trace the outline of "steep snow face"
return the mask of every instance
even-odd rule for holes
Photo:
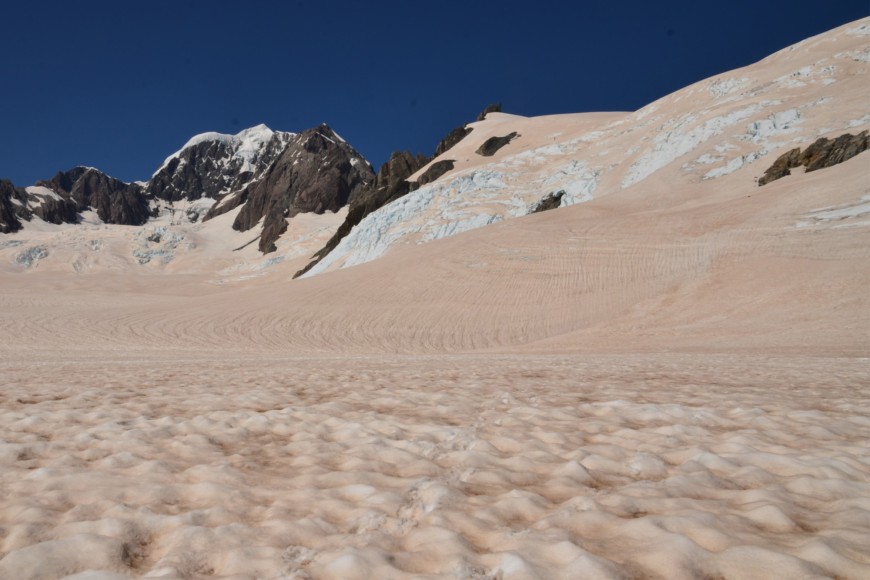
[[[859,131],[870,126],[866,97],[870,19],[865,19],[791,46],[749,67],[704,80],[665,97],[633,113],[559,115],[532,119],[493,112],[484,121],[468,125],[474,130],[458,144],[431,162],[453,160],[454,168],[434,181],[366,217],[308,276],[373,260],[399,245],[427,242],[528,213],[528,207],[551,193],[563,191],[561,206],[590,201],[594,197],[635,192],[651,198],[667,193],[667,183],[701,183],[726,178],[736,197],[755,188],[755,180],[783,149],[806,145],[819,137]],[[491,137],[502,137],[516,131],[519,135],[490,158],[476,154],[477,148]],[[427,165],[409,179],[414,182],[428,169]]]

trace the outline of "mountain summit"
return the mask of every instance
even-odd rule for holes
[[[152,176],[145,189],[151,197],[172,202],[184,199],[191,201],[205,197],[215,199],[229,193],[241,190],[252,181],[259,179],[285,148],[295,133],[275,132],[262,124],[232,135],[210,132],[194,136],[178,151],[169,156]]]

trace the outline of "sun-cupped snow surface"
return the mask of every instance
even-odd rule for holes
[[[273,137],[276,133],[264,124],[260,124],[242,131],[234,135],[211,132],[206,132],[193,137],[180,149],[168,157],[153,175],[157,174],[167,166],[171,160],[177,157],[185,150],[204,142],[217,141],[226,143],[233,148],[233,156],[242,160],[242,165],[240,171],[253,171],[253,161],[261,150]],[[295,135],[294,133],[276,132],[284,136],[286,140]]]
[[[707,84],[634,114],[527,119],[495,115],[474,127],[471,140],[448,152],[456,169],[395,204],[419,229],[395,239],[394,246],[448,234],[449,224],[511,217],[527,201],[568,186],[585,203],[391,253],[367,265],[291,283],[286,279],[323,245],[348,214],[298,214],[268,257],[256,251],[257,232],[232,230],[241,206],[207,221],[189,222],[210,200],[155,204],[159,215],[142,228],[105,224],[49,224],[37,219],[0,242],[0,578],[132,579],[139,578],[495,579],[660,578],[870,578],[870,382],[870,304],[866,290],[870,248],[867,152],[835,167],[793,174],[759,188],[752,178],[783,150],[866,127],[866,78],[858,61],[836,62],[835,83],[809,82],[795,89],[770,80],[853,48],[839,31],[768,60],[771,71],[745,70],[729,77],[749,79],[723,96],[752,95],[713,108]],[[765,101],[763,107],[631,187],[620,187],[629,168],[654,145],[657,127],[696,111],[698,124]],[[522,135],[488,159],[474,154],[480,141],[518,129]],[[704,180],[705,173],[766,147],[770,153],[730,173]],[[762,120],[778,121],[769,144],[739,138]],[[795,109],[801,114],[783,125],[775,115]],[[400,219],[385,211],[367,224]]]
[[[811,358],[804,367],[776,357],[583,357],[341,358],[318,360],[161,359],[148,352],[112,361],[39,360],[38,370],[14,357],[0,358],[9,400],[0,410],[0,513],[5,531],[0,577],[102,579],[154,578],[466,578],[470,579],[687,578],[866,578],[868,402],[860,361]]]

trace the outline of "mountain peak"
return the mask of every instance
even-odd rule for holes
[[[235,134],[227,134],[216,132],[205,132],[193,136],[178,150],[166,158],[163,163],[152,176],[156,176],[174,159],[178,157],[186,150],[204,143],[213,142],[223,143],[235,150],[236,154],[248,159],[264,145],[270,141],[277,133],[264,124],[258,125],[245,129]],[[283,135],[292,136],[292,133],[279,132]]]

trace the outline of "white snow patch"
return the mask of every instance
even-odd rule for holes
[[[56,200],[60,202],[63,198],[54,191],[46,187],[42,186],[29,186],[24,189],[28,194],[33,195],[44,197]]]
[[[37,266],[39,261],[48,256],[48,249],[44,246],[33,246],[35,247],[30,247],[16,254],[13,262],[26,268],[32,268]]]
[[[717,99],[721,98],[734,91],[746,85],[749,79],[744,77],[745,78],[721,78],[712,82],[708,88],[708,90],[713,97]]]
[[[90,210],[79,212],[79,224],[85,224],[95,226],[103,225],[104,223],[99,216],[96,211]]]
[[[691,151],[715,135],[721,134],[724,129],[756,113],[759,109],[759,105],[753,105],[723,115],[709,119],[700,125],[695,125],[696,115],[689,114],[663,125],[654,139],[654,145],[650,151],[634,162],[621,183],[623,188],[636,184]]]
[[[480,213],[476,215],[470,215],[464,219],[455,220],[444,222],[437,221],[431,222],[432,227],[426,232],[421,239],[421,243],[427,242],[451,236],[467,231],[488,225],[502,220],[502,216],[484,213]]]
[[[810,213],[807,217],[818,222],[824,222],[837,221],[850,218],[861,217],[870,214],[870,195],[865,195],[857,202],[844,207],[834,208],[826,208]]]
[[[562,207],[592,200],[592,195],[597,187],[600,172],[589,169],[583,162],[573,159],[570,163],[558,169],[549,177],[544,180],[543,185],[547,188],[557,187],[565,192],[560,203],[560,207]]]
[[[721,157],[712,156],[710,153],[706,153],[701,156],[694,161],[699,164],[711,164],[721,160]]]
[[[775,83],[782,87],[792,89],[806,86],[806,83],[813,75],[814,70],[812,66],[805,66],[798,70],[775,79]]]
[[[854,61],[859,62],[866,63],[870,63],[870,47],[866,47],[866,48],[858,50],[848,51],[837,53],[834,57],[841,58],[847,58]]]
[[[791,133],[795,131],[795,125],[800,124],[801,117],[800,110],[793,108],[769,115],[766,119],[755,121],[748,126],[746,135],[740,137],[741,139],[750,141],[757,144],[762,143],[767,144],[769,137],[779,136]]]
[[[848,126],[850,128],[860,127],[861,126],[870,123],[870,114],[866,114],[861,118],[849,121]]]
[[[734,158],[725,165],[708,171],[703,177],[704,180],[713,179],[732,173],[753,162],[767,154],[766,150],[758,152],[752,152],[752,153]]]

